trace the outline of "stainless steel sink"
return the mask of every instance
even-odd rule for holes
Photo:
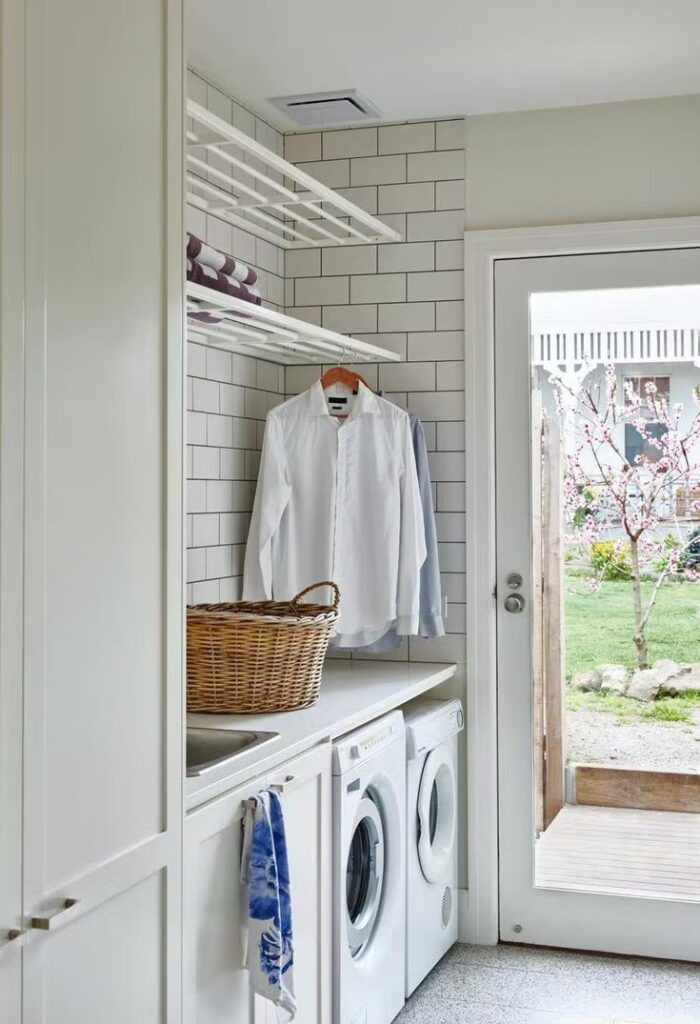
[[[219,728],[193,728],[187,728],[186,745],[186,773],[188,777],[200,776],[222,765],[226,762],[231,762],[244,753],[279,739],[279,733],[238,730],[230,730]]]

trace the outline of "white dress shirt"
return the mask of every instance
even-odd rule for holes
[[[414,635],[418,630],[420,570],[426,556],[422,509],[408,413],[359,384],[357,396],[344,389],[350,412],[345,420],[331,416],[320,380],[305,392],[272,410],[268,415],[255,500],[245,557],[243,597],[247,600],[271,599],[286,600],[316,580],[333,580],[341,589],[340,614],[336,628],[335,647],[362,647],[377,640],[394,622],[400,635]],[[308,596],[311,601],[323,601],[323,591]]]

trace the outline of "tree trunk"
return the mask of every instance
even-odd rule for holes
[[[641,583],[639,561],[638,540],[630,540],[631,579],[633,596],[634,615],[635,627],[634,642],[637,652],[639,669],[645,669],[649,668],[647,645],[645,635],[645,626],[642,605]]]

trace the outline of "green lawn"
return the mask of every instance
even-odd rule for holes
[[[604,582],[598,592],[592,592],[582,579],[567,574],[566,583],[566,669],[568,677],[578,672],[589,670],[599,663],[620,663],[631,669],[636,668],[636,652],[632,641],[633,623],[630,584],[623,582]],[[663,587],[647,628],[650,659],[652,663],[659,658],[670,658],[677,661],[700,662],[700,582],[672,582]],[[651,584],[644,584],[645,594],[651,590]]]

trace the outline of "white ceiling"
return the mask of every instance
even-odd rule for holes
[[[356,87],[380,107],[386,121],[554,107],[700,92],[700,0],[368,0],[188,0],[188,63],[279,127],[288,131],[295,126],[265,101],[276,95]]]

